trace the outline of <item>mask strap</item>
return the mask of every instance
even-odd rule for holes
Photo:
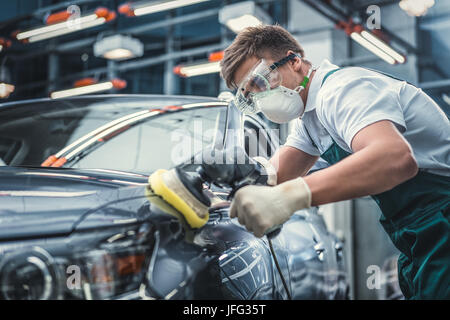
[[[299,93],[306,88],[307,84],[309,83],[312,72],[316,70],[318,68],[312,67],[311,67],[308,72],[308,73],[304,78],[301,84],[293,90]]]

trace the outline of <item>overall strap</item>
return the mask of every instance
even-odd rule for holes
[[[322,87],[325,82],[329,77],[330,76],[336,72],[340,70],[341,70],[341,68],[337,68],[337,69],[332,70],[327,73],[324,77],[322,81],[321,86]],[[306,132],[313,146],[317,149],[318,149],[318,147],[312,138],[305,124],[304,126],[305,132]]]
[[[337,69],[332,70],[326,74],[322,81],[321,86],[322,87],[325,82],[329,77],[330,76],[336,72],[340,70],[341,70],[341,68],[337,68]]]

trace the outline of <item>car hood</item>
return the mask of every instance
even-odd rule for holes
[[[145,192],[148,176],[137,174],[117,171],[97,169],[88,170],[84,169],[12,167],[5,166],[0,168],[0,240],[7,240],[65,235],[80,229],[106,227],[126,223],[134,223],[147,218],[140,209],[146,201]]]

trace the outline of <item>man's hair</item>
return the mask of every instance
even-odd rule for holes
[[[220,63],[221,71],[221,75],[230,89],[237,86],[233,80],[236,71],[239,67],[246,59],[254,56],[259,59],[268,58],[275,60],[279,60],[285,57],[289,49],[303,57],[304,57],[304,50],[295,38],[285,29],[278,25],[250,27],[245,29],[238,34],[233,42],[224,52],[224,57]]]

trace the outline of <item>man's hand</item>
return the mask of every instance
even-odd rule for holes
[[[311,193],[307,184],[302,178],[297,178],[283,183],[274,187],[262,186],[248,186],[241,189],[236,193],[231,205],[230,214],[231,218],[237,217],[240,224],[245,225],[245,227],[257,237],[262,237],[269,228],[282,224],[288,220],[294,212],[311,206]]]

